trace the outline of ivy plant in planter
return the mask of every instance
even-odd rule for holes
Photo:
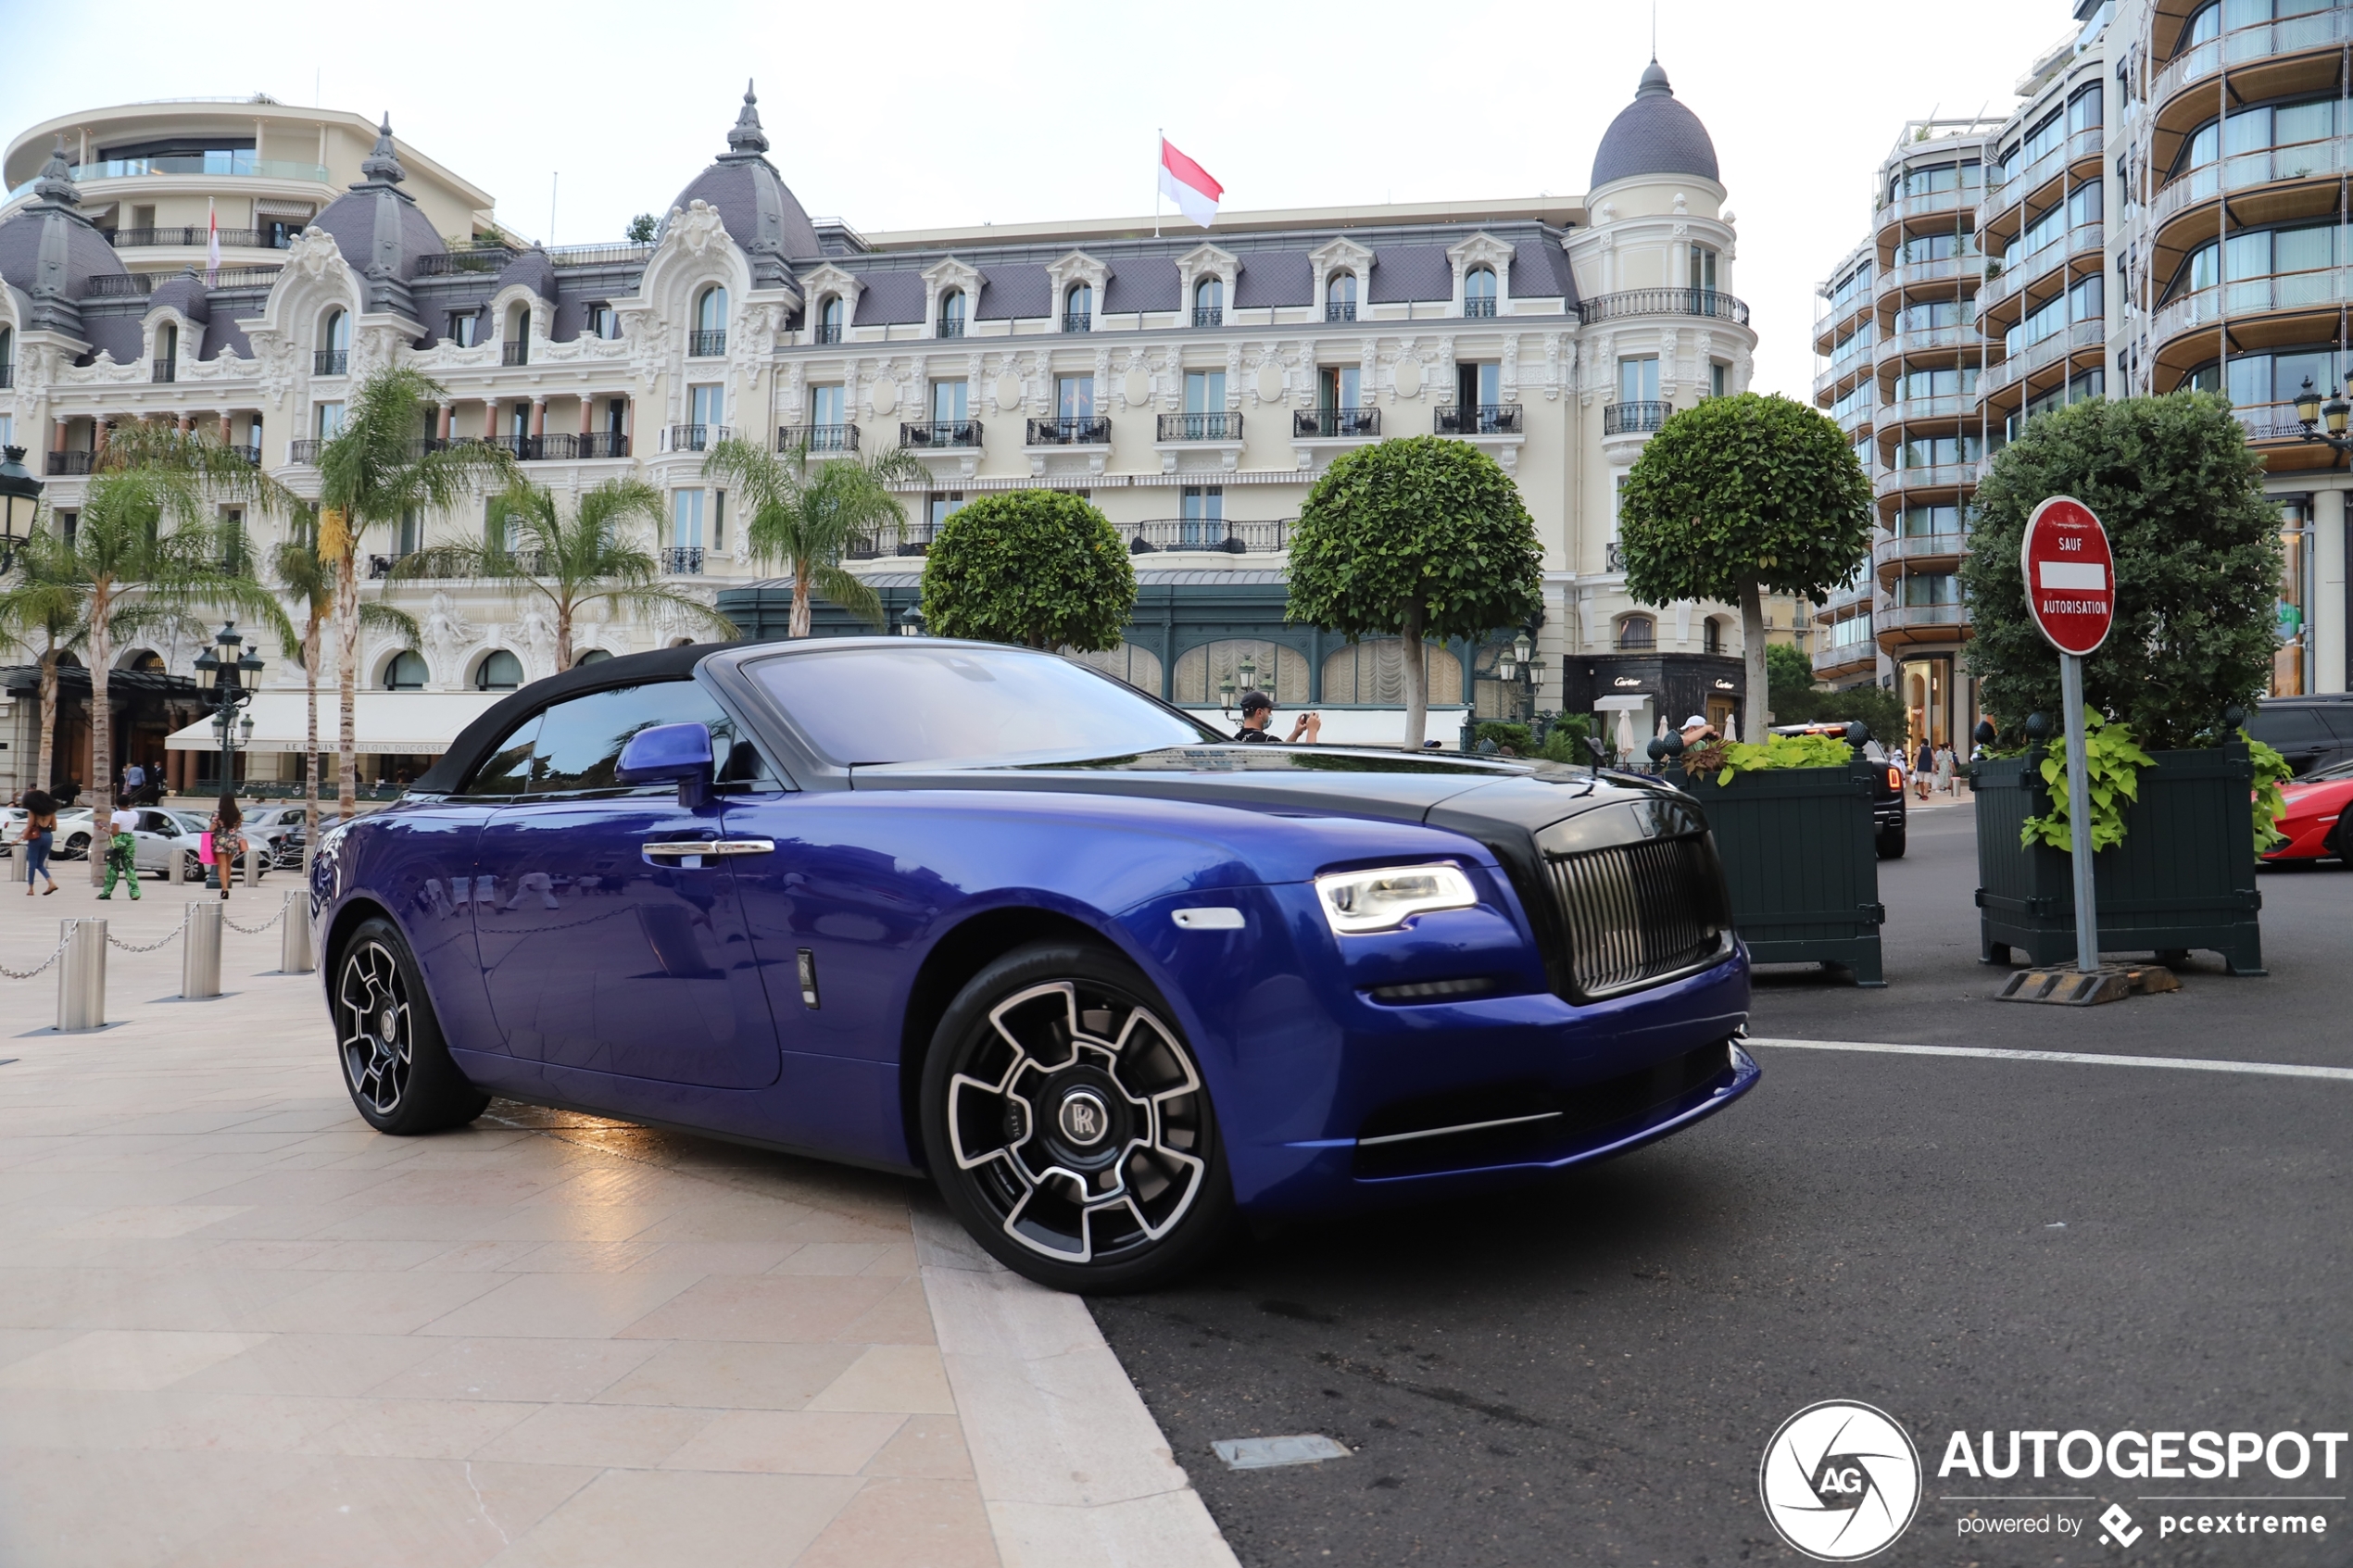
[[[2218,950],[2234,973],[2261,973],[2259,907],[2248,834],[2259,766],[2238,723],[2267,679],[2275,645],[2273,604],[2282,568],[2276,510],[2262,492],[2260,465],[2224,398],[2186,391],[2161,397],[2086,401],[2038,416],[1995,459],[1976,493],[1972,544],[1960,572],[1975,631],[1968,658],[2001,747],[2024,751],[1975,765],[1982,958],[1991,963],[2022,953],[2032,963],[2064,962],[2074,951],[2063,765],[2045,746],[2060,709],[2058,655],[2033,626],[2026,608],[2020,544],[2033,507],[2054,495],[2074,495],[2102,519],[2115,553],[2115,626],[2104,646],[2084,661],[2084,700],[2092,715],[2095,873],[2101,949],[2181,959],[2192,947]]]
[[[1675,736],[1654,742],[1654,756],[1679,758],[1672,775],[1701,807],[1713,831],[1731,901],[1734,925],[1756,962],[1818,962],[1849,971],[1859,986],[1883,985],[1880,928],[1885,916],[1878,893],[1872,800],[1879,768],[1860,754],[1867,730],[1854,722],[1846,739],[1829,734],[1773,735],[1761,744],[1718,743],[1683,754]]]

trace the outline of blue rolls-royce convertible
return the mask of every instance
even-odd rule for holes
[[[1063,1289],[1139,1288],[1198,1261],[1237,1215],[1299,1215],[1474,1189],[1629,1150],[1722,1109],[1757,1079],[1739,1042],[1750,990],[1711,837],[1688,799],[1645,779],[1539,764],[1231,743],[1187,715],[1063,657],[988,644],[881,637],[690,646],[599,661],[521,689],[483,714],[399,802],[325,835],[312,874],[323,982],[348,1091],[371,1126],[405,1135],[466,1124],[497,1095],[930,1177],[978,1241],[1013,1270]]]

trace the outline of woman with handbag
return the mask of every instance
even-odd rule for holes
[[[55,894],[57,885],[47,866],[56,834],[57,803],[44,791],[30,790],[25,793],[22,802],[29,815],[20,838],[26,848],[27,897],[34,895],[34,878],[45,879],[49,884],[43,893]]]
[[[236,865],[245,854],[246,846],[242,828],[242,814],[233,797],[223,795],[210,822],[209,837],[214,870],[218,876],[221,899],[229,898]]]

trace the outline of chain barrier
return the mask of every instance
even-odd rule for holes
[[[183,934],[184,924],[176,928],[158,941],[143,946],[127,943],[108,930],[107,938],[109,945],[130,953],[140,954],[157,950]]]
[[[230,918],[224,906],[222,915],[223,922],[232,929],[246,935],[260,935],[283,921],[285,911],[283,903],[278,913],[258,925],[251,927],[241,925]]]
[[[57,946],[44,960],[31,969],[19,972],[0,962],[0,976],[15,980],[31,980],[57,962],[66,950],[69,938],[62,935]]]

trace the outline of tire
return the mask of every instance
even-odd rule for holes
[[[1170,1281],[1202,1262],[1230,1231],[1235,1203],[1210,1096],[1189,1046],[1147,979],[1116,953],[1091,944],[1055,942],[1026,946],[990,963],[963,988],[938,1024],[924,1065],[919,1115],[928,1166],[949,1207],[979,1243],[1008,1268],[1051,1288],[1092,1294],[1145,1289]]]
[[[450,1057],[418,969],[404,937],[389,921],[376,917],[361,923],[334,954],[330,1005],[343,1075],[356,1108],[373,1129],[395,1135],[415,1135],[467,1125],[481,1114],[491,1098],[466,1080]]]
[[[69,838],[58,855],[59,859],[79,860],[86,857],[91,842],[90,836],[86,834],[74,835]]]
[[[182,882],[201,884],[205,879],[205,866],[199,856],[193,852],[184,852],[182,872]]]
[[[1906,851],[1906,829],[1898,828],[1891,831],[1883,830],[1876,834],[1876,850],[1879,859],[1894,859],[1903,858]]]

